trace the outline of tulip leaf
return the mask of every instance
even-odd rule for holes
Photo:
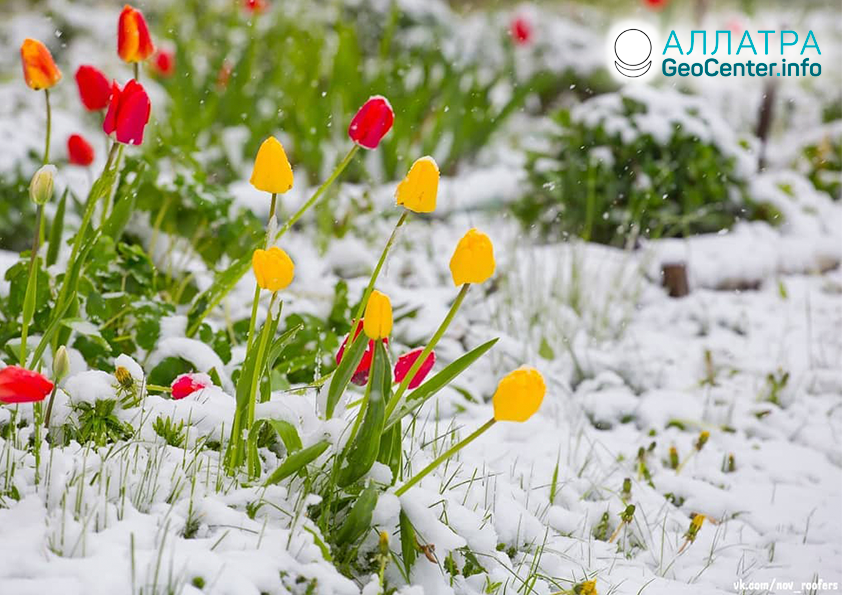
[[[406,514],[402,509],[399,516],[399,520],[401,547],[406,576],[410,576],[411,569],[417,557],[418,552],[416,534],[414,527]]]
[[[275,430],[284,444],[289,454],[291,454],[302,449],[303,445],[296,428],[293,424],[284,420],[268,419],[257,419],[251,429],[249,435],[249,441],[256,443],[260,431],[264,426],[268,426]]]
[[[342,359],[334,372],[328,390],[326,409],[326,417],[329,419],[333,417],[334,410],[358,366],[363,356],[367,346],[368,340],[364,333],[360,333],[353,341],[349,347],[346,346]]]
[[[61,246],[64,227],[64,221],[66,209],[67,198],[69,191],[69,186],[63,194],[57,206],[56,212],[50,227],[48,243],[48,248],[45,262],[47,267],[51,266],[56,263]]]
[[[382,463],[388,466],[392,472],[393,482],[397,480],[400,474],[402,462],[402,435],[401,420],[398,420],[396,424],[382,434],[377,460]]]
[[[377,490],[373,484],[369,484],[363,491],[358,498],[336,535],[335,543],[341,544],[344,546],[349,546],[353,544],[369,530],[371,526],[372,516],[377,500]]]
[[[267,479],[264,483],[264,486],[276,484],[299,471],[316,459],[329,447],[330,443],[324,440],[311,446],[298,451],[288,456],[285,460]]]
[[[392,414],[385,427],[388,432],[397,422],[420,407],[440,390],[446,386],[495,345],[499,338],[495,338],[475,348],[451,363],[441,371],[410,393],[397,411]]]
[[[213,308],[217,306],[247,272],[251,266],[252,251],[248,251],[248,253],[234,261],[226,270],[216,276],[211,286],[196,297],[188,313],[188,322],[187,337],[193,336],[197,332],[202,321]]]
[[[336,483],[341,487],[345,487],[364,476],[371,468],[376,460],[379,453],[385,415],[385,402],[391,388],[391,365],[386,351],[382,341],[376,341],[371,373],[369,379],[370,387],[367,405],[363,411],[362,406],[358,415],[365,415],[345,461],[345,465],[341,470]]]

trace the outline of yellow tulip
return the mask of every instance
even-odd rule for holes
[[[254,252],[252,261],[254,273],[260,288],[275,292],[285,288],[292,282],[294,275],[294,264],[286,252],[278,247],[274,246],[266,250],[258,249]]]
[[[262,144],[256,157],[250,182],[256,189],[268,192],[281,194],[290,190],[293,185],[293,172],[283,147],[281,143],[274,137],[269,137]]]
[[[415,161],[403,181],[398,185],[395,196],[397,205],[402,206],[411,211],[418,213],[427,213],[435,211],[438,186],[440,174],[439,169],[434,159],[428,155]]]
[[[393,324],[392,308],[390,300],[388,296],[376,290],[371,293],[364,314],[364,332],[370,339],[375,340],[382,339],[388,337],[391,332]]]
[[[590,580],[584,582],[576,586],[580,588],[576,592],[580,595],[598,595],[595,580]]]
[[[494,419],[498,421],[513,421],[522,422],[527,420],[539,409],[546,391],[546,385],[544,379],[536,369],[529,367],[523,367],[509,373],[499,383],[492,400],[494,412]]]
[[[450,262],[450,268],[454,284],[458,286],[467,283],[482,283],[493,275],[495,268],[492,242],[487,235],[475,229],[471,229],[460,240]]]

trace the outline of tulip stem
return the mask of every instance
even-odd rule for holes
[[[53,407],[54,401],[58,387],[58,382],[56,381],[53,386],[48,403],[44,419],[44,427],[49,429],[49,426]]]
[[[43,215],[44,206],[39,204],[36,211],[35,230],[29,265],[29,277],[27,283],[26,296],[24,300],[24,305],[22,317],[20,357],[20,363],[21,367],[26,367],[26,358],[28,331],[28,327],[31,321],[30,316],[35,312],[28,312],[27,304],[33,303],[37,297],[28,293],[37,291],[37,278],[32,277],[37,274],[36,261],[40,243],[40,234],[41,222]]]
[[[139,81],[139,62],[134,62],[133,64],[134,78],[138,83]]]
[[[387,405],[384,419],[389,420],[390,416],[400,403],[401,399],[409,384],[433,349],[444,334],[462,303],[470,286],[469,282],[462,285],[462,286],[454,302],[441,324],[420,355],[414,362],[410,369],[400,384],[394,396]]]
[[[332,184],[350,163],[360,146],[354,143],[354,145],[330,176],[289,220],[284,225],[275,235],[275,241],[283,236],[306,212]]]
[[[364,416],[367,410],[370,399],[371,392],[374,381],[374,374],[369,374],[369,375],[360,408],[357,414],[348,440],[344,450],[347,451],[351,446],[358,432]],[[370,370],[374,371],[374,365],[376,357],[377,349],[373,349]]]
[[[46,108],[46,137],[43,164],[46,165],[49,161],[51,130],[51,109],[49,93],[49,89],[44,89]]]
[[[446,451],[432,462],[420,472],[413,477],[395,492],[395,496],[400,497],[443,462],[476,439],[496,423],[496,419],[491,418],[466,438]]]
[[[378,277],[386,259],[388,253],[396,239],[399,228],[405,223],[410,211],[404,208],[404,212],[398,220],[382,252],[379,260],[372,274],[369,282],[364,293],[351,327],[352,331],[356,328],[359,321],[362,317],[369,298],[373,290]]]
[[[247,346],[246,353],[252,347],[254,331],[256,324],[257,309],[260,296],[260,286],[256,284],[247,340]],[[267,225],[266,248],[269,247],[271,240],[270,233],[272,220],[275,216],[277,203],[277,193],[272,193],[271,198],[270,211]]]

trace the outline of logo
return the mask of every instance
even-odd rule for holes
[[[621,32],[617,37],[614,43],[614,52],[617,59],[614,64],[618,72],[622,75],[629,78],[637,78],[647,74],[653,62],[649,59],[652,52],[652,43],[648,35],[639,28],[628,28]]]

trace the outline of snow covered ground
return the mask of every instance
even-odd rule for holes
[[[547,379],[548,393],[539,413],[524,424],[500,423],[399,499],[388,493],[377,502],[365,547],[375,548],[380,530],[389,533],[393,550],[399,551],[398,513],[404,510],[424,543],[436,547],[414,565],[408,586],[394,563],[386,567],[387,579],[403,595],[556,594],[593,578],[601,595],[689,595],[839,592],[842,588],[842,203],[817,194],[795,171],[755,175],[756,192],[789,211],[785,227],[743,222],[728,233],[648,242],[632,252],[575,241],[549,245],[531,240],[514,218],[485,208],[516,199],[524,178],[518,159],[503,159],[442,180],[436,215],[414,217],[403,229],[377,286],[392,297],[396,312],[415,312],[396,323],[392,351],[425,341],[457,295],[446,267],[454,246],[467,227],[479,227],[494,240],[498,269],[492,282],[474,288],[436,352],[447,363],[490,338],[501,337],[494,349],[421,411],[402,442],[415,471],[491,417],[490,397],[501,375],[523,364],[535,365]],[[282,486],[241,485],[223,471],[219,450],[207,446],[222,441],[234,412],[232,373],[245,356],[241,347],[226,366],[206,344],[184,337],[186,317],[172,316],[146,365],[180,354],[204,372],[216,367],[223,383],[178,401],[147,393],[138,406],[118,410],[119,419],[135,427],[135,437],[98,449],[77,444],[43,449],[39,469],[28,447],[32,423],[0,445],[0,593],[12,595],[218,594],[374,595],[380,591],[377,576],[347,578],[322,544],[319,527],[306,515],[313,498],[298,479]],[[398,214],[391,204],[394,183],[370,191],[379,212],[359,218],[354,231],[319,253],[310,227],[284,237],[284,246],[296,263],[296,280],[286,296],[285,312],[328,313],[337,279],[347,278],[352,295],[360,293]],[[345,420],[320,420],[318,390],[276,391],[256,415],[288,420],[297,427],[306,447],[324,437],[339,445]],[[71,414],[71,405],[120,398],[112,371],[90,370],[75,352],[72,375],[62,383],[54,415],[58,425]],[[24,103],[16,81],[0,86],[1,170],[26,161],[27,145],[6,140],[39,137],[32,119],[14,119]],[[669,298],[660,281],[661,263],[686,262],[692,292],[682,299]],[[229,295],[227,313],[234,319],[248,317],[254,285],[249,276]],[[184,448],[164,444],[152,426],[158,417],[186,423]],[[253,191],[243,183],[228,188],[239,202],[266,216]],[[75,130],[80,123],[59,107],[55,118],[59,135]],[[86,188],[84,174],[61,172],[58,184]],[[142,383],[145,370],[125,355],[117,361]],[[685,539],[694,514],[706,516],[694,542]],[[776,195],[780,178],[792,183],[797,201]],[[212,278],[198,261],[186,264],[206,286]],[[297,186],[285,209],[305,199],[307,189]],[[0,271],[14,264],[17,255],[0,252]],[[632,522],[620,527],[621,512],[634,505]],[[362,190],[345,185],[340,204]],[[375,465],[372,478],[388,477],[388,467]],[[0,425],[9,421],[12,408],[1,407]],[[16,415],[31,422],[31,408],[20,407]],[[477,572],[449,573],[449,563]],[[710,433],[701,450],[696,448],[702,431]],[[143,238],[149,230],[138,220],[136,233]],[[786,140],[772,154],[785,153]],[[506,152],[497,145],[487,155]]]

